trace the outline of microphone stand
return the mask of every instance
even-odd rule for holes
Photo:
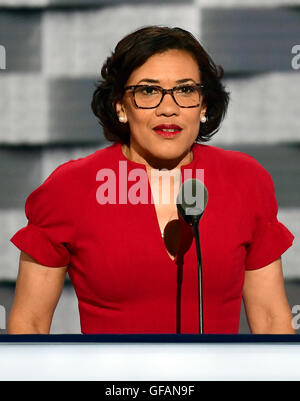
[[[201,250],[200,246],[199,225],[200,217],[199,215],[197,216],[192,216],[192,224],[194,231],[196,246],[197,251],[198,271],[198,298],[199,320],[199,333],[202,334],[204,333],[203,322],[203,297],[202,276],[202,265]]]
[[[193,179],[187,179],[182,185],[179,191],[177,199],[177,206],[178,210],[184,221],[193,227],[195,239],[197,253],[198,273],[198,297],[199,319],[199,333],[204,335],[203,302],[202,272],[202,261],[200,243],[199,226],[199,222],[202,216],[206,206],[208,198],[208,192],[205,186],[201,181]],[[186,193],[188,196],[188,200],[190,200],[190,194],[197,191],[197,187],[204,196],[202,204],[199,205],[192,200],[192,202],[186,201]]]

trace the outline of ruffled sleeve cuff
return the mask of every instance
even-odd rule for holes
[[[265,224],[263,230],[256,234],[255,238],[248,248],[245,266],[246,270],[253,270],[261,268],[268,265],[279,258],[293,243],[294,235],[281,223],[276,219],[271,222],[270,221]]]
[[[68,249],[64,243],[53,241],[47,234],[47,230],[28,222],[27,226],[22,228],[14,234],[14,236],[9,240],[22,251],[28,254],[40,264],[51,267],[61,267],[66,266],[70,263],[71,255]]]

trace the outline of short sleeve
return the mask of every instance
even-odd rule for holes
[[[252,238],[251,242],[247,247],[246,261],[245,266],[246,270],[254,270],[265,266],[271,263],[280,257],[292,244],[295,236],[290,232],[286,226],[277,220],[278,206],[275,194],[274,184],[271,176],[265,168],[255,161],[249,199],[251,203],[249,206],[252,211]]]
[[[14,234],[10,241],[17,247],[28,254],[39,263],[51,267],[61,267],[66,266],[70,263],[71,257],[71,251],[74,240],[74,227],[72,215],[72,210],[68,188],[68,180],[63,168],[68,162],[60,166],[50,174],[46,180],[27,197],[25,205],[25,213],[28,220],[27,226],[22,228]]]

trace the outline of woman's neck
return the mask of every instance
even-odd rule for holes
[[[160,159],[154,157],[150,155],[142,155],[142,152],[137,151],[134,146],[126,145],[128,144],[122,144],[122,151],[125,157],[130,160],[137,163],[144,164],[147,170],[155,169],[159,169],[159,170],[163,169],[172,170],[176,168],[179,168],[184,165],[191,163],[193,160],[193,153],[191,149],[183,155],[175,159],[170,160]]]

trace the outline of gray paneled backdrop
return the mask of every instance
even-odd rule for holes
[[[284,276],[287,280],[300,279],[300,93],[300,69],[292,69],[292,47],[300,44],[300,1],[246,0],[242,4],[237,0],[146,1],[66,0],[0,0],[0,44],[6,50],[6,69],[0,70],[0,225],[1,229],[0,246],[2,257],[0,263],[0,282],[12,284],[0,285],[0,303],[10,309],[18,266],[19,251],[9,242],[9,238],[26,223],[24,208],[25,199],[58,165],[68,160],[87,155],[108,144],[103,137],[101,129],[91,111],[90,104],[93,88],[103,62],[123,36],[141,26],[154,24],[184,27],[198,37],[215,61],[224,67],[226,85],[232,96],[227,116],[220,131],[210,143],[217,146],[243,151],[255,157],[273,175],[279,207],[279,218],[296,235],[294,246],[283,255]],[[65,288],[54,319],[52,332],[79,332],[79,319],[67,318],[76,314],[76,296],[68,283]],[[297,294],[296,283],[292,293]],[[298,297],[290,295],[295,303]]]

